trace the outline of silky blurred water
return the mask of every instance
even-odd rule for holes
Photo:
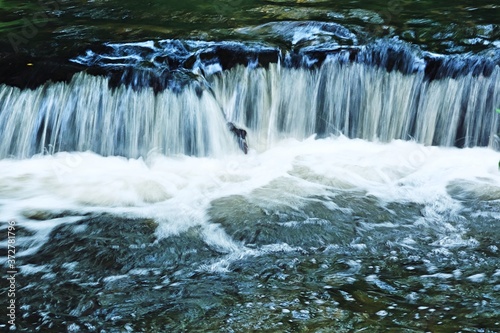
[[[59,0],[22,1],[0,0],[0,48],[0,139],[0,233],[16,224],[16,327],[9,327],[1,318],[0,329],[21,332],[500,332],[500,266],[498,225],[500,220],[500,154],[494,149],[500,124],[499,28],[500,6],[492,1],[320,1],[175,1]],[[249,152],[241,152],[226,122],[230,121],[247,131]],[[7,279],[0,279],[0,299],[7,299]],[[7,256],[2,252],[0,262],[6,272]],[[7,239],[0,237],[0,246],[6,249]]]

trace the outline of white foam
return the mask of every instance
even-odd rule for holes
[[[44,272],[44,273],[50,270],[50,269],[51,268],[46,265],[39,265],[27,264],[19,267],[21,272],[25,275],[30,275],[35,274],[40,272]]]
[[[119,216],[152,218],[159,223],[157,237],[168,237],[194,226],[202,226],[204,240],[222,251],[232,252],[241,250],[241,245],[234,242],[217,227],[211,226],[206,212],[214,200],[233,195],[240,195],[270,211],[281,205],[296,207],[308,201],[313,196],[331,195],[332,192],[350,190],[375,196],[380,202],[412,202],[425,205],[424,215],[418,223],[440,223],[447,234],[433,245],[448,248],[463,246],[474,247],[475,242],[460,237],[462,231],[439,220],[439,216],[459,208],[461,204],[447,193],[447,186],[458,181],[466,188],[471,187],[473,191],[485,185],[500,188],[499,153],[487,148],[464,149],[428,147],[412,142],[396,141],[386,144],[342,137],[316,140],[312,137],[302,141],[288,139],[262,151],[251,150],[248,155],[234,152],[219,158],[152,155],[145,160],[116,157],[103,157],[89,152],[77,153],[62,153],[51,156],[39,156],[23,160],[0,159],[0,221],[17,220],[17,225],[36,232],[37,242],[27,251],[32,254],[58,224],[76,222],[86,213],[108,213]],[[71,211],[81,216],[36,221],[28,219],[26,212],[57,212]],[[382,227],[393,227],[392,223],[383,223]],[[499,190],[496,199],[500,199]]]
[[[440,279],[444,280],[453,278],[454,276],[453,274],[441,273],[434,273],[436,274],[424,275],[420,276],[423,278],[433,278]]]
[[[475,274],[468,277],[466,278],[472,282],[476,283],[480,283],[484,281],[486,277],[484,273],[477,273],[479,274]]]
[[[115,276],[110,276],[103,278],[103,282],[107,283],[112,282],[123,279],[129,278],[129,276],[127,275],[113,275]]]
[[[381,310],[376,313],[376,314],[381,317],[384,317],[388,315],[388,312],[384,310]]]

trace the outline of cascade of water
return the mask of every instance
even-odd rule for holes
[[[107,79],[79,74],[68,84],[58,83],[36,89],[21,91],[16,88],[1,86],[0,91],[1,110],[0,115],[0,139],[7,144],[0,146],[0,157],[28,157],[37,153],[65,151],[83,151],[90,150],[105,156],[116,155],[131,157],[145,156],[151,151],[166,154],[182,154],[202,156],[220,154],[237,148],[234,138],[227,128],[226,122],[219,106],[210,94],[204,94],[199,98],[194,88],[188,86],[182,93],[177,94],[167,90],[158,94],[149,89],[138,91],[123,86],[113,90],[108,89]]]
[[[372,140],[414,139],[427,145],[458,146],[483,146],[491,144],[493,135],[500,130],[500,119],[494,111],[500,103],[500,70],[497,65],[489,76],[468,74],[429,81],[422,71],[409,74],[360,63],[343,63],[332,59],[315,69],[283,67],[279,64],[271,64],[266,68],[255,68],[240,66],[208,77],[209,90],[195,82],[176,92],[169,90],[156,92],[149,88],[137,90],[126,86],[110,89],[108,79],[80,73],[69,83],[46,84],[34,90],[22,90],[4,85],[0,87],[0,140],[4,143],[0,148],[0,157],[28,157],[39,153],[65,151],[93,151],[104,156],[117,155],[132,157],[146,156],[152,150],[164,154],[183,154],[199,156],[215,156],[237,149],[237,145],[226,125],[226,120],[249,129],[250,146],[259,149],[266,149],[282,138],[303,139],[314,134],[320,137],[341,134],[351,137]]]
[[[371,140],[389,141],[395,139],[413,139],[428,145],[453,146],[486,146],[499,128],[500,122],[494,111],[500,100],[500,70],[497,66],[490,77],[468,75],[431,81],[426,80],[422,71],[409,75],[356,63],[344,64],[332,61],[326,63],[318,70],[280,68],[279,65],[272,65],[267,69],[249,69],[242,67],[236,68],[222,76],[213,76],[212,83],[216,95],[232,121],[246,125],[252,132],[250,136],[264,146],[272,145],[275,140],[285,137],[304,138],[314,134],[321,136],[341,133],[350,137]]]

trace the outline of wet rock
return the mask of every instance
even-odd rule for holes
[[[210,215],[213,222],[221,224],[231,237],[246,244],[256,244],[260,245],[267,244],[285,243],[291,246],[318,246],[343,243],[351,239],[354,229],[350,219],[340,212],[332,212],[322,205],[313,203],[296,212],[289,212],[286,217],[280,214],[280,210],[270,211],[251,202],[240,196],[233,196],[214,201],[210,210]],[[244,209],[245,214],[232,214],[232,209],[227,210],[228,206],[238,210]]]
[[[69,62],[67,58],[50,57],[42,58],[34,57],[23,54],[4,54],[0,53],[0,84],[5,84],[23,89],[34,89],[48,81],[55,82],[69,82],[75,73],[78,73],[86,68]]]

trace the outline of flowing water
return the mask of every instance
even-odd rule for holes
[[[500,95],[499,6],[487,1],[460,1],[453,5],[424,1],[369,2],[345,1],[193,1],[45,1],[20,3],[4,0],[1,4],[3,48],[0,59],[0,232],[5,235],[15,225],[16,268],[16,326],[10,326],[1,311],[0,327],[8,331],[33,332],[500,332],[500,173],[499,169]],[[228,121],[247,131],[248,154],[243,153],[227,125]],[[0,295],[7,300],[9,281],[2,277]],[[1,252],[3,275],[8,271],[7,252]],[[27,22],[36,28],[28,37]],[[2,249],[11,243],[2,235]]]

